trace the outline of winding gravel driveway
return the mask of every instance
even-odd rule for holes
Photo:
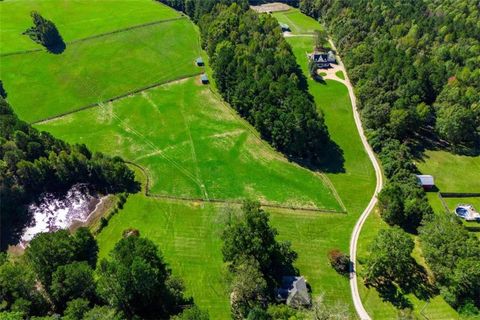
[[[332,79],[344,83],[348,89],[353,111],[354,118],[357,128],[360,137],[365,149],[374,168],[376,176],[376,185],[374,193],[369,203],[359,218],[352,232],[350,243],[350,258],[352,262],[350,272],[350,284],[352,297],[355,309],[360,319],[365,320],[369,320],[371,319],[364,307],[361,300],[358,289],[357,277],[355,269],[357,249],[357,244],[361,229],[368,216],[373,210],[377,202],[377,196],[383,186],[383,177],[381,167],[371,147],[368,142],[364,132],[357,106],[353,88],[347,74],[341,59],[337,55],[338,65],[334,69],[327,73],[324,79]],[[335,76],[335,72],[340,70],[344,72],[345,80],[340,79]],[[331,47],[336,51],[336,49],[332,41],[330,40]]]

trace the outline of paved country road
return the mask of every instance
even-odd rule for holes
[[[383,177],[381,167],[374,153],[365,136],[357,106],[353,88],[347,74],[341,59],[337,55],[338,65],[335,71],[342,70],[345,76],[345,80],[338,79],[334,79],[345,84],[348,89],[349,94],[353,110],[354,119],[357,127],[358,132],[367,153],[374,168],[376,176],[376,185],[374,193],[369,203],[357,221],[351,235],[350,246],[350,258],[352,262],[350,272],[350,284],[352,297],[355,309],[360,319],[365,320],[371,319],[364,307],[361,300],[358,289],[357,277],[355,268],[356,260],[357,244],[361,229],[365,221],[374,208],[377,202],[377,196],[383,186]],[[333,49],[337,51],[332,41],[329,41]],[[330,77],[323,77],[327,79]]]

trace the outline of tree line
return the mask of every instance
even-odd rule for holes
[[[299,67],[289,45],[283,37],[276,19],[268,15],[259,15],[248,8],[248,1],[224,1],[163,0],[163,2],[190,15],[200,25],[202,44],[209,56],[215,82],[222,96],[239,114],[253,125],[265,140],[288,157],[316,164],[321,163],[327,155],[326,149],[330,144],[330,138],[321,113],[317,112],[313,97],[308,93],[306,80]]]
[[[106,320],[145,319],[208,320],[208,314],[194,305],[192,299],[185,296],[183,281],[173,276],[160,251],[153,242],[140,236],[137,230],[126,230],[122,239],[117,242],[108,257],[98,262],[98,243],[87,228],[79,228],[73,235],[66,230],[38,234],[31,242],[24,255],[19,257],[8,256],[4,253],[0,254],[0,300],[2,304],[0,311],[0,318],[15,320],[26,319],[47,320],[54,319],[77,320],[87,320],[102,319]]]
[[[134,179],[134,173],[126,165],[121,158],[116,157],[112,158],[98,152],[93,153],[84,145],[71,145],[54,137],[48,133],[39,131],[18,118],[6,100],[0,97],[0,178],[1,244],[2,250],[9,244],[16,244],[24,226],[30,221],[27,206],[33,202],[39,200],[43,193],[64,193],[75,184],[80,183],[88,184],[92,191],[104,194],[122,192],[133,192],[139,189]]]

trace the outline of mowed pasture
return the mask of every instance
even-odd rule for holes
[[[94,150],[119,155],[145,168],[150,179],[150,192],[156,194],[205,199],[233,199],[252,198],[265,202],[293,206],[300,206],[340,211],[342,209],[320,174],[315,173],[289,162],[256,136],[252,128],[237,116],[206,87],[199,84],[197,77],[149,90],[113,103],[83,111],[36,126],[70,142],[85,143]]]
[[[314,19],[303,14],[297,9],[292,9],[288,11],[275,12],[271,14],[281,23],[287,24],[290,28],[291,32],[297,34],[313,33],[316,30],[322,29],[322,26]]]
[[[0,35],[1,40],[0,54],[36,49],[42,49],[41,45],[34,42],[27,36],[21,34],[33,24],[29,13],[35,10],[48,19],[54,22],[65,42],[68,42],[95,35],[146,23],[180,17],[179,13],[155,1],[133,0],[123,1],[101,0],[46,0],[42,1],[30,0],[8,0],[0,2],[0,18],[1,22]]]
[[[113,34],[68,45],[63,54],[55,55],[43,51],[17,55],[3,56],[0,68],[0,75],[9,99],[19,117],[28,122],[33,122],[77,109],[93,103],[97,103],[148,85],[169,81],[201,72],[194,64],[194,59],[200,53],[196,29],[188,19],[179,19]]]
[[[434,175],[435,184],[441,192],[458,192],[471,193],[475,192],[480,193],[480,156],[472,156],[456,155],[447,151],[431,150],[427,150],[424,154],[423,158],[416,163],[420,171],[424,174]]]

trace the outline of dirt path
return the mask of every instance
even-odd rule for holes
[[[373,151],[366,138],[361,121],[360,115],[357,108],[356,99],[353,88],[347,74],[341,59],[337,55],[338,64],[333,68],[323,71],[328,74],[322,78],[329,79],[338,81],[344,84],[348,89],[349,94],[352,106],[355,123],[360,137],[365,149],[374,168],[376,176],[376,185],[374,193],[369,203],[358,219],[352,232],[350,243],[350,258],[352,262],[350,272],[350,284],[352,297],[355,309],[360,319],[365,320],[370,320],[371,318],[368,314],[363,305],[359,294],[357,278],[355,266],[356,262],[357,248],[358,240],[362,227],[368,216],[372,212],[376,205],[377,201],[377,196],[383,186],[383,177],[381,167]],[[346,80],[340,79],[335,73],[338,71],[342,71]],[[336,51],[336,49],[332,41],[330,40],[331,47]]]

